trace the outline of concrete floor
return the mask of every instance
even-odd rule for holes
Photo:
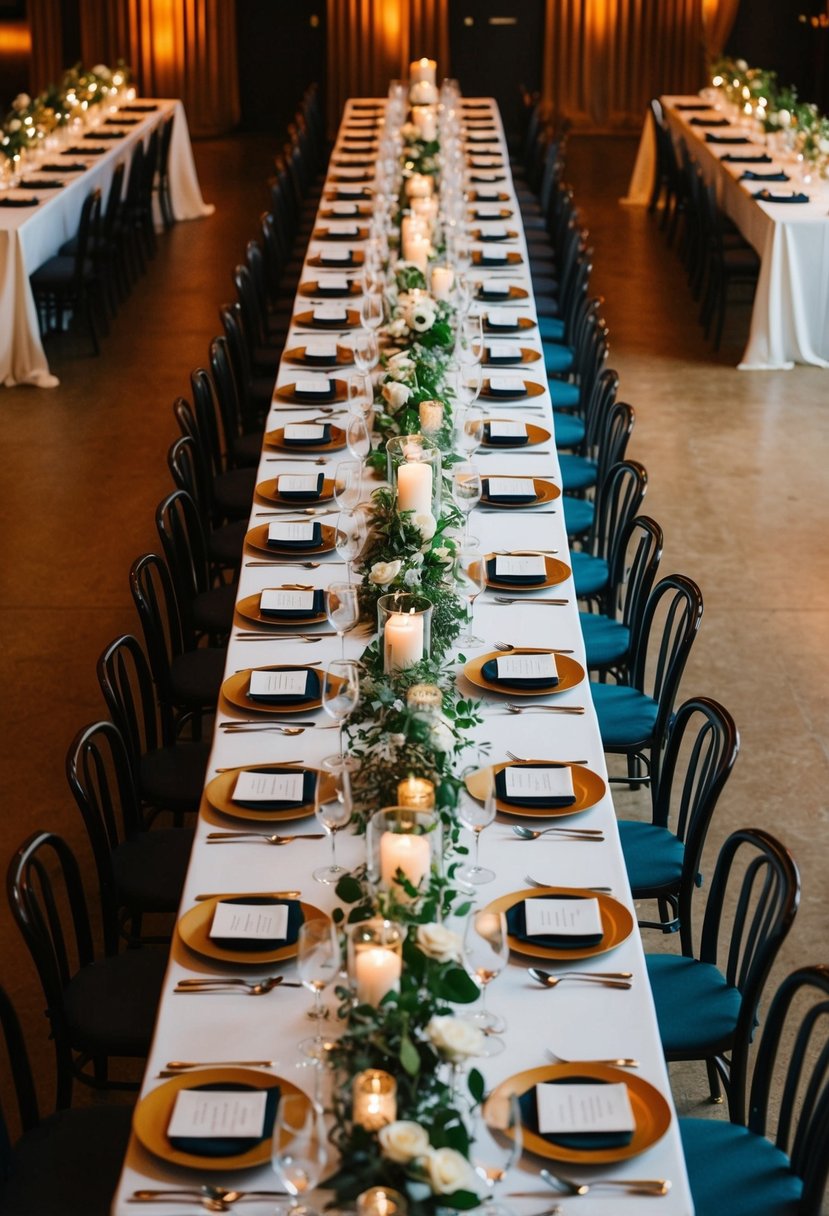
[[[719,355],[704,342],[681,269],[651,216],[619,206],[636,150],[632,139],[572,139],[568,167],[595,248],[593,291],[602,295],[611,335],[611,364],[621,372],[620,397],[636,406],[637,424],[629,450],[651,473],[645,509],[663,525],[666,541],[662,572],[680,571],[697,579],[706,597],[703,624],[680,693],[715,696],[731,710],[742,734],[742,753],[716,814],[706,853],[706,873],[724,837],[737,826],[761,826],[777,834],[792,849],[803,874],[801,910],[771,982],[799,964],[825,960],[829,914],[825,889],[829,716],[829,621],[825,593],[829,564],[824,527],[829,514],[829,374],[805,367],[786,373],[741,373],[734,370],[747,334],[748,309],[732,309]],[[0,727],[5,803],[0,829],[2,865],[31,830],[45,826],[63,833],[88,859],[78,816],[62,772],[67,747],[78,728],[103,714],[94,661],[113,636],[137,628],[126,579],[131,560],[156,545],[153,508],[170,486],[164,456],[176,433],[170,405],[177,394],[187,394],[189,371],[206,360],[208,341],[219,329],[217,306],[232,293],[231,273],[265,203],[270,141],[259,136],[199,143],[195,151],[204,197],[218,206],[214,218],[180,225],[164,237],[149,272],[123,307],[98,359],[88,357],[81,339],[50,348],[50,360],[62,383],[55,391],[0,389],[5,466],[0,584],[2,705]],[[29,1041],[46,1085],[50,1067],[42,998],[33,969],[4,903],[0,908],[1,977],[27,1019]],[[682,1110],[708,1114],[704,1068],[694,1064],[673,1070],[676,1098]],[[624,814],[639,813],[642,796],[625,794],[616,801]],[[650,935],[647,949],[677,949],[676,941]]]

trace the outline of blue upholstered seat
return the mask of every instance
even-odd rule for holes
[[[576,415],[559,411],[554,413],[553,418],[555,443],[558,449],[565,449],[574,447],[581,443],[585,434],[585,425],[583,419]]]
[[[666,888],[670,891],[676,891],[681,878],[684,853],[684,845],[675,834],[665,827],[640,821],[619,820],[618,825],[625,863],[631,887],[638,893]]]
[[[627,751],[636,745],[646,746],[652,738],[658,715],[658,705],[655,700],[631,686],[593,683],[591,689],[603,745],[606,749],[616,747]]]
[[[548,342],[559,343],[563,342],[565,334],[565,324],[563,319],[556,312],[548,315],[539,311],[539,331],[543,341]]]
[[[581,389],[579,385],[567,381],[552,379],[548,385],[554,411],[558,409],[573,409],[579,404],[581,396]]]
[[[684,955],[646,954],[646,962],[654,999],[660,1036],[665,1054],[673,1058],[705,1058],[719,1053],[732,1038],[736,1028],[742,1001],[740,990],[729,983],[718,967]]]
[[[583,535],[588,532],[593,522],[595,510],[593,502],[589,500],[576,498],[568,495],[563,495],[561,501],[568,537]]]
[[[598,594],[606,588],[609,580],[609,566],[607,560],[588,554],[576,551],[571,554],[571,564],[577,597],[584,598]]]
[[[596,483],[597,475],[597,461],[578,455],[563,455],[560,459],[562,486],[565,493],[583,490],[593,487]]]
[[[604,668],[623,661],[627,658],[630,641],[630,631],[626,625],[602,614],[581,612],[579,616],[584,642],[588,669]]]
[[[792,1171],[787,1156],[768,1140],[739,1125],[712,1119],[680,1118],[679,1125],[696,1216],[794,1216],[798,1216],[802,1182]]]
[[[548,376],[566,373],[572,369],[574,361],[574,352],[572,348],[558,343],[552,335],[545,332],[547,326],[552,326],[557,329],[557,318],[539,317],[539,331],[542,339],[545,365]]]

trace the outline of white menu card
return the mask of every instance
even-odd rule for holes
[[[283,433],[285,440],[323,441],[324,436],[324,426],[317,424],[311,424],[294,423],[285,425]]]
[[[268,542],[313,542],[315,525],[312,521],[304,522],[273,521],[268,526]]]
[[[170,1137],[220,1138],[229,1137],[262,1138],[264,1131],[267,1097],[267,1091],[204,1091],[183,1089],[178,1092],[166,1133]]]
[[[288,909],[285,904],[263,905],[249,904],[251,905],[219,902],[216,906],[209,936],[216,938],[229,938],[251,940],[269,940],[285,938],[288,924]]]
[[[497,555],[495,573],[500,577],[520,577],[542,575],[546,575],[546,566],[544,557],[540,555],[514,556]]]
[[[315,474],[308,475],[296,474],[281,474],[277,479],[277,489],[280,494],[291,493],[312,493],[317,490],[319,483],[319,475]]]
[[[345,323],[347,320],[347,311],[344,306],[337,304],[316,305],[313,310],[313,316],[315,320],[328,323],[339,322]]]
[[[614,1084],[542,1084],[535,1087],[539,1130],[542,1134],[634,1131],[635,1120],[626,1083]]]
[[[525,438],[527,435],[527,428],[525,423],[518,421],[500,420],[491,420],[489,426],[489,433],[491,438]]]
[[[536,496],[535,485],[532,478],[488,477],[488,489],[490,497],[517,497]]]
[[[301,696],[306,692],[309,673],[307,669],[300,668],[288,670],[254,670],[251,674],[249,685],[249,694],[254,697],[283,696]]]
[[[524,901],[526,932],[527,936],[562,935],[585,936],[601,935],[603,931],[598,899],[592,898],[559,899],[555,898],[532,898]]]
[[[571,767],[550,768],[516,765],[508,767],[505,771],[505,790],[508,797],[531,799],[575,798]]]
[[[282,772],[244,771],[239,774],[233,790],[232,800],[242,802],[298,802],[302,800],[304,785],[304,774],[301,769],[292,773]]]
[[[305,611],[312,612],[314,605],[314,590],[304,591],[277,589],[262,590],[260,597],[260,610],[272,612],[279,611]]]

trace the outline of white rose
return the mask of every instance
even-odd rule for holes
[[[437,310],[431,298],[426,297],[409,306],[407,310],[407,319],[409,326],[417,332],[423,333],[428,331],[435,322],[437,315]]]
[[[420,531],[424,541],[428,542],[434,537],[436,529],[436,521],[434,517],[430,512],[416,514],[413,518],[413,523]]]
[[[398,410],[407,403],[412,394],[412,390],[407,385],[392,381],[383,385],[382,390],[382,395],[385,401],[391,406],[394,411]]]
[[[735,66],[736,70],[745,73],[748,69],[748,64],[746,60],[742,58],[735,61]]]
[[[427,1036],[440,1055],[451,1062],[460,1062],[469,1057],[481,1055],[485,1046],[483,1032],[469,1021],[450,1015],[434,1015],[426,1027]]]
[[[393,319],[386,327],[386,334],[394,338],[405,338],[409,331],[409,327],[404,316],[400,316]]]
[[[380,586],[385,586],[389,584],[399,575],[402,565],[401,560],[397,559],[390,562],[378,562],[373,565],[369,573],[369,579],[371,583]]]
[[[403,380],[415,370],[415,363],[406,352],[401,352],[389,358],[386,370],[388,375],[395,380]]]
[[[7,127],[10,132],[16,132],[20,130],[22,125],[21,121],[17,118],[13,118],[8,122]]]
[[[458,1151],[451,1148],[445,1147],[433,1151],[425,1159],[425,1169],[433,1194],[451,1194],[460,1190],[476,1191],[476,1178],[472,1167],[467,1159]]]
[[[404,576],[403,581],[406,586],[410,588],[419,587],[421,582],[421,576],[418,568],[412,568],[407,570]]]
[[[785,129],[791,126],[792,118],[791,113],[785,109],[780,109],[777,114],[777,121],[779,126]]]
[[[21,112],[29,108],[31,104],[31,97],[26,93],[19,93],[12,102],[12,108],[16,111]]]
[[[446,753],[453,751],[455,744],[455,737],[452,729],[448,722],[442,717],[437,725],[433,726],[431,732],[431,740],[432,744],[436,750]]]
[[[439,560],[442,564],[448,564],[454,560],[454,555],[445,545],[432,549],[433,556]]]
[[[461,940],[458,934],[437,923],[419,924],[416,933],[416,943],[422,953],[440,963],[444,963],[456,960],[460,957],[461,947]]]
[[[92,75],[106,79],[109,79],[111,74],[109,68],[103,64],[97,64],[91,69]]]
[[[821,153],[825,155],[829,154],[829,139],[825,138],[820,138],[818,141],[818,148]]]
[[[428,1153],[430,1146],[428,1132],[416,1121],[399,1120],[382,1127],[378,1134],[378,1140],[384,1156],[397,1163],[404,1165]]]

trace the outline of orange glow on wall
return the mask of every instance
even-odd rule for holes
[[[31,51],[31,38],[28,23],[20,21],[2,21],[0,25],[0,55],[28,56]]]

